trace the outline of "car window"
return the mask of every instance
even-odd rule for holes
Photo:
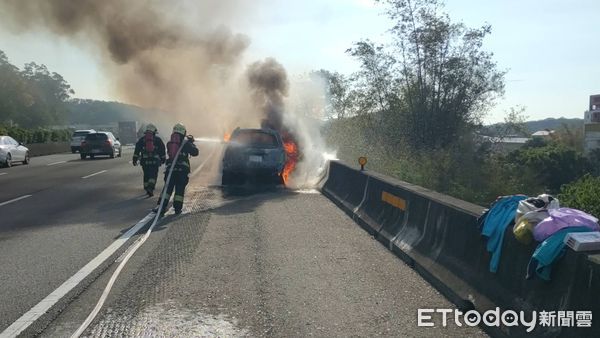
[[[92,134],[87,134],[85,138],[87,142],[88,141],[94,141],[107,140],[108,138],[108,136],[106,134],[102,133],[90,133]]]
[[[0,145],[4,145],[4,137],[0,137]]]
[[[79,137],[84,136],[89,134],[91,132],[85,131],[77,131],[79,132],[74,132],[72,136],[73,137]]]
[[[18,145],[18,142],[13,139],[14,138],[8,137],[7,136],[8,144],[14,145]]]
[[[240,144],[267,147],[273,147],[277,146],[277,141],[275,136],[269,133],[258,131],[241,131],[233,136],[232,141]]]

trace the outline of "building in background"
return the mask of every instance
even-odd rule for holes
[[[600,149],[600,94],[596,95],[591,95],[590,100],[589,109],[585,112],[584,123],[584,151],[587,155],[591,151],[595,149]]]
[[[550,140],[552,139],[552,135],[556,132],[553,130],[549,130],[545,129],[547,130],[541,130],[537,131],[532,134],[532,138],[539,138],[545,140]]]
[[[482,143],[490,143],[490,149],[495,152],[506,154],[519,149],[523,147],[532,138],[517,136],[519,135],[511,135],[504,137],[500,137],[480,136],[478,140]]]

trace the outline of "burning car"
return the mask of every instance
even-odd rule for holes
[[[223,157],[222,185],[228,185],[243,184],[249,179],[277,184],[284,184],[284,170],[286,166],[286,149],[282,138],[278,131],[270,129],[244,129],[236,128],[229,137],[229,141]]]

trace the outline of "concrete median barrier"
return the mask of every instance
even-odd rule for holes
[[[28,144],[25,146],[29,149],[31,157],[37,156],[41,156],[62,153],[70,152],[70,146],[69,142],[54,142],[50,143],[36,143]]]
[[[526,316],[530,319],[533,311],[590,311],[600,316],[600,254],[577,253],[570,250],[553,268],[552,281],[548,282],[537,278],[526,280],[527,267],[535,246],[525,246],[516,241],[509,228],[503,244],[502,255],[497,273],[490,273],[489,268],[490,256],[485,247],[486,239],[481,236],[476,219],[485,211],[482,207],[376,173],[358,170],[338,161],[330,163],[328,178],[321,191],[346,212],[361,226],[411,266],[462,310],[475,309],[481,313],[499,307],[503,310],[525,311]],[[544,327],[538,325],[533,336],[567,337],[577,335],[600,336],[600,317],[588,328]],[[482,327],[493,336],[520,336],[525,334],[525,327],[503,327],[498,328]]]

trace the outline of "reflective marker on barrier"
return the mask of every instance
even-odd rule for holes
[[[383,191],[382,193],[381,200],[391,205],[404,211],[406,208],[406,201],[403,199],[387,192]]]

